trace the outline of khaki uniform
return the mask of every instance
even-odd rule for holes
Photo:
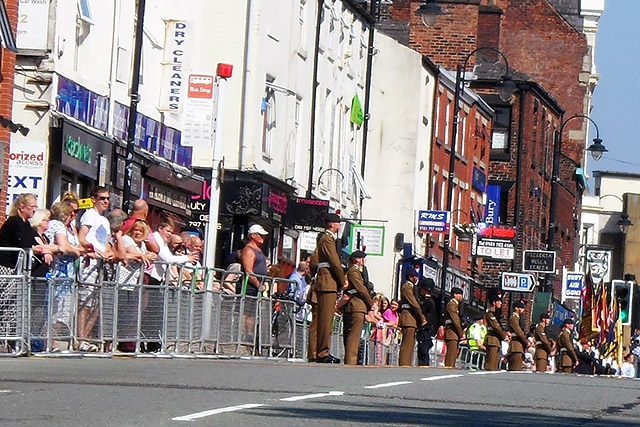
[[[315,361],[317,348],[317,325],[318,321],[317,314],[317,296],[315,290],[315,284],[316,282],[315,277],[317,273],[318,260],[317,251],[314,251],[310,257],[309,267],[311,276],[312,278],[309,289],[306,302],[311,306],[311,320],[309,323],[308,336],[307,359],[310,361]]]
[[[499,366],[501,341],[507,338],[507,333],[502,328],[495,314],[495,308],[490,308],[485,315],[485,322],[487,326],[486,347],[487,346],[485,364],[484,369],[486,370],[493,371],[498,370]]]
[[[416,338],[416,328],[424,323],[425,319],[420,306],[414,294],[414,285],[411,281],[407,281],[401,286],[400,313],[399,325],[402,329],[402,339],[399,356],[399,366],[412,366],[414,349]]]
[[[552,350],[552,344],[547,337],[545,331],[545,326],[543,322],[539,322],[536,327],[534,333],[534,337],[536,344],[536,349],[534,355],[534,359],[537,372],[547,372],[548,358]]]
[[[520,322],[520,316],[518,313],[514,312],[508,321],[511,332],[511,341],[509,347],[508,366],[508,370],[513,371],[518,371],[522,370],[524,357],[524,352],[528,345],[528,340],[522,329]]]
[[[445,329],[444,336],[446,344],[445,362],[445,366],[450,367],[454,367],[458,352],[458,343],[465,335],[461,323],[459,315],[459,303],[455,298],[451,298],[445,308]]]
[[[343,311],[343,332],[345,351],[345,364],[354,366],[357,362],[357,356],[360,343],[360,339],[364,323],[365,315],[372,307],[373,301],[365,284],[362,272],[358,266],[354,265],[347,271],[347,277],[349,285],[347,292],[350,298]]]
[[[333,323],[338,290],[341,288],[344,282],[344,272],[337,251],[335,236],[330,231],[326,230],[320,238],[317,244],[316,251],[318,263],[314,290],[317,300],[317,320],[316,347],[316,359],[323,358],[329,356]]]
[[[577,361],[577,357],[571,336],[567,329],[563,329],[557,338],[556,343],[558,354],[558,362],[557,370],[563,373],[572,373],[575,365]]]

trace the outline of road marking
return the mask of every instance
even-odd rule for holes
[[[400,385],[412,384],[412,381],[398,381],[400,382],[396,382],[384,383],[370,386],[366,386],[363,388],[368,389],[373,389],[391,387],[395,386]]]
[[[450,375],[437,376],[431,377],[421,378],[422,381],[433,381],[443,379],[448,379],[461,377],[464,375],[462,374],[452,374]]]
[[[236,411],[244,409],[248,409],[260,407],[266,405],[262,404],[243,404],[245,405],[240,405],[228,407],[205,411],[188,415],[172,418],[172,421],[192,421],[197,419],[206,417],[217,414]]]
[[[0,393],[11,393],[11,390],[0,390]]]
[[[501,371],[484,371],[470,372],[469,375],[487,375],[498,374],[508,372],[503,370]]]
[[[332,392],[324,393],[319,393],[307,395],[288,397],[289,398],[284,398],[278,399],[281,401],[293,402],[302,400],[318,398],[332,396],[340,396],[344,395],[344,392],[340,391],[330,391]]]

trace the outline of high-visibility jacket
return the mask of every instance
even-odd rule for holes
[[[478,323],[473,322],[468,328],[467,331],[467,339],[469,347],[471,351],[476,351],[480,350],[479,345],[484,343],[485,338],[487,333],[487,329],[485,325]]]

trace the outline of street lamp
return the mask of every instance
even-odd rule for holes
[[[589,146],[586,150],[591,152],[593,157],[596,161],[601,158],[603,153],[608,151],[602,144],[602,140],[599,136],[599,130],[596,123],[589,117],[585,115],[578,114],[570,117],[562,122],[559,131],[555,134],[554,143],[552,175],[552,185],[550,202],[549,207],[550,211],[547,241],[547,249],[551,251],[555,250],[554,245],[556,228],[557,212],[557,206],[559,179],[559,171],[563,129],[568,122],[576,118],[581,118],[589,120],[594,126],[596,131],[596,136],[593,140],[593,144]],[[551,279],[554,274],[547,274],[546,289],[551,289]]]
[[[627,234],[628,230],[633,224],[630,220],[627,214],[621,214],[619,219],[616,224],[620,229],[620,230],[623,234]]]
[[[589,117],[585,115],[574,115],[563,121],[558,132],[556,133],[554,141],[552,176],[552,188],[550,202],[550,213],[547,240],[547,246],[548,250],[554,250],[555,231],[557,212],[558,187],[559,183],[559,169],[563,130],[566,124],[573,119],[578,118],[588,119],[594,126],[596,131],[596,136],[593,140],[593,144],[589,146],[586,150],[591,152],[593,157],[596,161],[601,158],[603,153],[608,151],[602,144],[602,140],[599,136],[599,130],[596,123]]]
[[[416,11],[416,14],[420,16],[424,25],[427,27],[432,27],[435,23],[439,15],[443,15],[444,13],[434,0],[425,0],[425,3],[420,6]]]
[[[507,59],[501,51],[491,47],[480,47],[469,53],[462,64],[458,64],[456,78],[454,96],[454,120],[452,128],[448,179],[446,205],[447,211],[452,212],[453,202],[456,148],[461,98],[464,90],[465,78],[464,74],[469,60],[474,54],[482,50],[490,50],[500,55],[504,60],[506,67],[505,74],[496,88],[501,99],[505,102],[509,100],[517,88],[511,78],[509,65]],[[445,233],[443,245],[443,256],[441,278],[441,312],[444,313],[445,304],[444,299],[449,263],[450,253],[450,233]]]

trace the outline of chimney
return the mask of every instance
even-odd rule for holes
[[[477,36],[477,47],[488,47],[500,50],[500,36],[501,16],[503,11],[500,7],[496,5],[496,0],[488,0],[488,4],[479,7],[478,27]],[[482,54],[494,60],[498,60],[498,54],[487,50]]]

